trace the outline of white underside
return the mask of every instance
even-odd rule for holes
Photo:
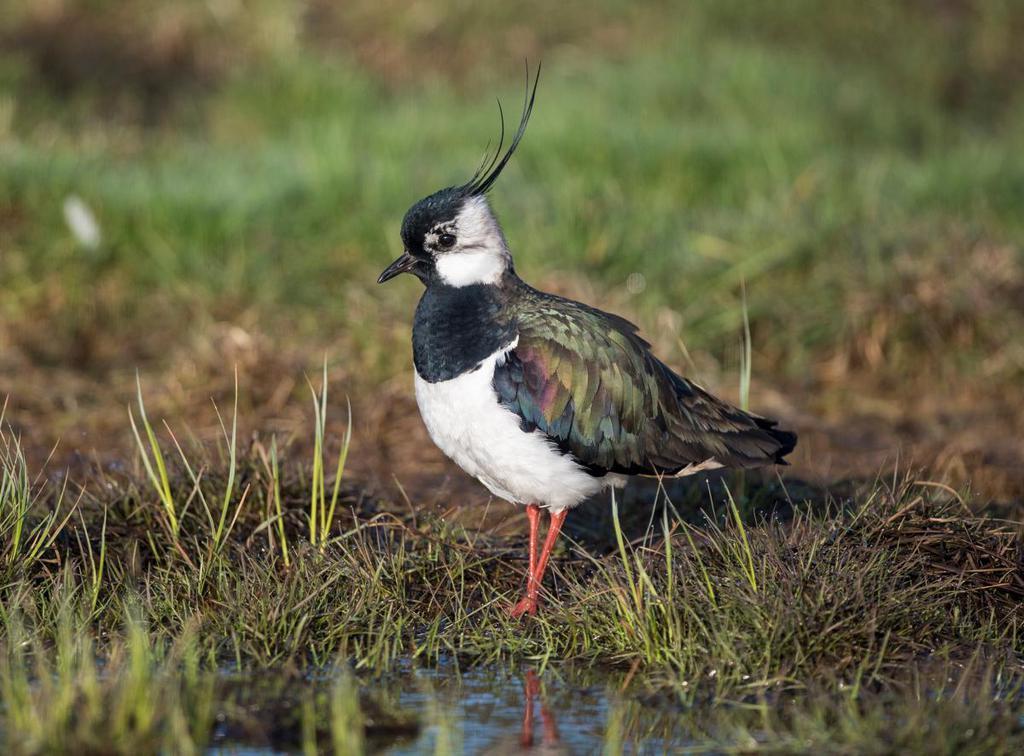
[[[496,496],[516,504],[536,503],[556,512],[573,507],[608,485],[622,485],[626,479],[618,475],[592,476],[561,451],[540,431],[523,432],[518,416],[500,405],[492,383],[495,368],[515,346],[513,342],[484,360],[478,369],[444,382],[428,383],[415,374],[416,398],[423,420],[434,443],[464,470],[482,483]]]

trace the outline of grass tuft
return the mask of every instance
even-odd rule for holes
[[[345,435],[342,441],[335,467],[333,482],[329,503],[327,499],[325,445],[325,430],[327,422],[327,399],[328,393],[327,365],[325,358],[320,394],[310,385],[314,409],[314,444],[309,516],[310,542],[324,552],[334,519],[351,440],[352,425],[351,404],[347,402],[348,410],[348,420]]]
[[[5,429],[4,422],[6,402],[0,409],[0,561],[7,579],[37,564],[53,546],[75,511],[76,505],[66,508],[67,477],[55,492],[45,493],[46,486],[38,479],[30,476],[28,463],[18,438],[9,427]],[[53,496],[41,518],[33,523],[32,516],[42,497]]]
[[[137,373],[136,378],[138,416],[146,436],[146,443],[143,442],[136,420],[129,405],[128,409],[130,422],[139,453],[150,482],[162,504],[167,526],[172,538],[176,543],[179,531],[178,508],[171,490],[163,451],[146,413],[142,394],[141,379]]]

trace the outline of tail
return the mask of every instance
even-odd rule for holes
[[[771,460],[776,465],[789,465],[785,457],[795,449],[798,437],[795,432],[780,429],[776,428],[778,422],[757,416],[751,415],[757,426],[769,436],[778,445]]]
[[[785,457],[793,451],[797,442],[797,435],[791,431],[779,429],[777,421],[747,412],[719,399],[697,385],[678,377],[676,383],[680,404],[685,410],[678,418],[674,430],[683,444],[689,464],[679,467],[688,474],[693,470],[693,460],[700,461],[704,469],[714,466],[737,468],[751,468],[769,465],[788,465]]]
[[[787,465],[785,457],[793,451],[798,440],[795,433],[777,428],[777,421],[752,414],[716,397],[695,383],[679,376],[663,366],[663,375],[668,381],[674,396],[668,398],[664,392],[660,398],[670,409],[653,420],[665,430],[658,444],[651,444],[649,453],[652,472],[679,476],[716,468],[755,468],[774,464]]]

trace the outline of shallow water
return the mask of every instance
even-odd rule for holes
[[[619,695],[622,675],[585,671],[518,669],[478,667],[460,671],[452,662],[427,669],[407,668],[360,687],[360,700],[367,719],[367,747],[370,752],[392,754],[446,753],[451,752],[503,754],[530,753],[567,754],[605,752],[660,753],[686,744],[679,710],[666,701],[643,703],[635,696]],[[263,680],[234,680],[235,691],[225,711],[247,711],[251,721],[244,727],[226,717],[217,730],[208,753],[269,754],[301,751],[302,701],[329,688],[332,677],[323,673],[308,677],[303,683],[279,686],[269,677]]]
[[[553,673],[539,674],[532,669],[515,674],[489,669],[473,669],[455,678],[446,678],[444,669],[419,673],[424,681],[439,685],[441,699],[448,702],[455,736],[464,751],[472,753],[519,753],[533,749],[548,753],[591,753],[609,744],[609,715],[617,716],[622,708],[607,680],[605,685],[594,681],[589,686]],[[437,726],[426,728],[412,743],[394,744],[386,752],[397,754],[413,754],[433,750],[438,738]],[[433,694],[429,692],[411,691],[403,696],[403,702],[414,710],[424,711],[430,707]],[[670,745],[660,738],[647,738],[643,744],[653,752],[660,752]],[[647,724],[654,726],[668,714],[651,707],[646,713]],[[612,741],[617,726],[612,722]]]

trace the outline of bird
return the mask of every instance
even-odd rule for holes
[[[531,287],[517,275],[508,240],[487,197],[523,139],[536,100],[540,66],[531,89],[529,71],[518,128],[504,152],[504,113],[498,145],[467,182],[439,190],[411,205],[401,224],[402,254],[379,275],[378,284],[409,273],[425,287],[415,309],[412,332],[415,396],[421,417],[435,446],[495,496],[525,508],[529,526],[529,567],[524,596],[507,610],[512,617],[535,614],[548,561],[568,513],[582,501],[611,486],[620,487],[632,476],[683,476],[717,468],[749,468],[785,464],[798,439],[794,432],[778,428],[778,422],[734,407],[676,372],[655,356],[636,326],[620,316]],[[550,521],[544,543],[537,549],[542,511]]]

